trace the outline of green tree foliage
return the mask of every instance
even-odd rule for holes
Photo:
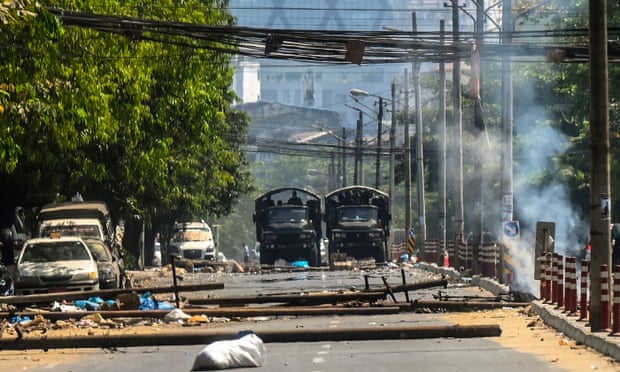
[[[548,115],[538,119],[539,125],[548,125],[569,139],[569,146],[563,154],[557,158],[553,171],[541,173],[539,179],[531,180],[541,185],[557,182],[567,183],[573,204],[580,207],[584,215],[588,215],[589,201],[590,162],[589,91],[589,63],[572,63],[561,59],[551,59],[548,63],[532,65],[520,69],[520,73],[529,81],[536,81],[534,89],[526,89],[533,93],[529,102],[524,102],[520,107],[516,106],[515,111],[519,110],[523,111],[534,103],[548,108]],[[552,29],[563,29],[588,28],[588,1],[581,0],[568,3],[560,1],[551,2],[538,13],[534,12],[526,18],[528,22],[533,22]],[[620,127],[616,102],[620,96],[620,87],[612,83],[620,78],[620,68],[614,64],[609,64],[608,72],[609,76],[611,176],[612,190],[620,183],[619,159]],[[608,27],[620,24],[620,5],[616,2],[607,2]],[[618,215],[620,205],[616,200],[613,204],[612,215]],[[570,42],[571,40],[562,39],[553,41]],[[520,87],[515,87],[518,92]]]
[[[0,56],[0,133],[1,181],[4,213],[16,205],[36,206],[55,200],[64,200],[79,191],[87,199],[106,199],[120,219],[139,214],[152,226],[162,226],[177,219],[199,216],[216,216],[228,213],[236,198],[250,189],[249,173],[243,148],[249,121],[246,115],[229,109],[234,96],[231,88],[233,71],[229,64],[230,56],[204,50],[176,46],[174,37],[154,43],[139,30],[129,29],[122,35],[100,32],[85,28],[65,27],[42,7],[29,6],[36,18],[18,18],[2,26],[0,37],[3,52]],[[227,1],[186,1],[181,4],[172,0],[151,2],[103,0],[95,1],[40,1],[39,3],[67,10],[203,24],[229,25],[234,21],[225,8]]]

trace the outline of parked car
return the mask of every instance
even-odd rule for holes
[[[122,266],[122,260],[113,254],[111,250],[106,243],[98,239],[83,239],[97,263],[98,268],[99,282],[100,289],[111,289],[122,288],[124,283],[124,269]]]
[[[99,277],[97,263],[85,242],[79,237],[71,237],[47,238],[37,238],[28,240],[21,251],[17,261],[15,277],[15,293],[19,295],[71,291],[90,291],[99,289]]]

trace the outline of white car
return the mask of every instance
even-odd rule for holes
[[[79,237],[74,237],[46,238],[38,238],[28,240],[21,251],[17,261],[15,277],[15,294],[20,295],[55,292],[76,291],[90,291],[100,289],[97,263],[85,242]]]

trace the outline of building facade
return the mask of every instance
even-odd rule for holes
[[[352,89],[361,89],[375,95],[390,98],[392,81],[399,76],[401,81],[405,69],[412,69],[410,64],[354,65],[336,65],[265,59],[250,61],[239,59],[236,65],[235,89],[245,103],[259,100],[336,111],[341,113],[346,126],[354,125],[358,112],[345,107],[345,103],[353,103],[348,93]],[[452,8],[445,6],[446,0],[380,0],[370,1],[348,0],[318,0],[311,2],[303,0],[230,0],[229,7],[239,26],[280,29],[315,30],[339,30],[360,31],[411,30],[414,11],[418,31],[438,31],[441,19],[445,20],[447,30],[451,26]],[[473,27],[471,19],[462,11],[461,20],[463,29],[471,31]],[[465,4],[464,10],[475,9],[471,0],[459,1],[459,5]],[[366,103],[373,104],[368,98]]]

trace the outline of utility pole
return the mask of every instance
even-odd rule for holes
[[[484,221],[484,164],[483,160],[484,156],[483,151],[488,148],[482,106],[482,60],[479,52],[483,43],[484,21],[485,17],[484,6],[484,0],[478,0],[474,25],[476,42],[476,54],[472,56],[471,71],[472,80],[474,80],[474,75],[478,75],[476,81],[470,81],[470,97],[474,103],[474,111],[479,110],[478,115],[474,114],[474,124],[480,131],[477,137],[478,145],[478,149],[474,158],[474,173],[475,189],[478,193],[475,205],[476,220],[474,236],[476,237],[472,252],[472,270],[474,274],[480,273],[479,255],[484,245],[485,232]],[[474,57],[477,61],[476,67],[474,63]]]
[[[393,208],[395,196],[394,189],[395,191],[395,145],[396,123],[395,116],[396,118],[396,102],[395,98],[396,92],[396,83],[394,77],[391,84],[391,117],[389,145],[390,146],[389,155],[389,191],[388,191],[391,202],[390,201],[389,207],[390,215],[393,216]],[[393,239],[393,222],[390,225],[390,239]]]
[[[513,182],[513,128],[514,124],[513,111],[513,90],[512,69],[511,56],[506,53],[502,54],[502,162],[502,221],[513,221],[513,212],[514,189]],[[512,13],[512,0],[504,0],[502,14],[502,44],[507,47],[512,41],[513,24]]]
[[[457,180],[455,196],[455,232],[457,239],[456,243],[462,242],[465,238],[464,233],[464,215],[463,192],[463,145],[462,140],[463,136],[462,119],[462,109],[461,88],[460,84],[461,76],[460,60],[457,56],[453,62],[453,119],[456,130],[456,136],[455,140],[457,149]],[[458,5],[455,0],[451,0],[452,4],[452,19],[453,39],[455,44],[458,44],[460,31]]]
[[[413,62],[413,76],[415,87],[416,124],[416,153],[417,175],[418,214],[419,218],[418,238],[419,250],[423,253],[426,239],[426,223],[425,219],[426,215],[425,204],[425,173],[423,149],[423,135],[421,97],[420,70],[421,66],[421,62]],[[417,32],[417,26],[416,13],[412,12],[412,24],[413,32]]]
[[[514,197],[513,174],[513,128],[514,124],[513,109],[513,98],[512,57],[507,53],[503,53],[502,57],[502,164],[501,175],[502,173],[502,199],[501,204],[502,217],[502,222],[508,222],[514,220]],[[501,41],[503,46],[508,47],[512,42],[512,33],[514,30],[514,22],[512,14],[512,0],[503,0],[502,17]],[[501,277],[503,283],[507,283],[506,270],[503,270]],[[505,263],[502,255],[501,263],[504,268],[506,263]],[[503,245],[508,248],[508,243]]]
[[[592,251],[590,277],[590,291],[591,295],[590,314],[590,324],[592,332],[605,331],[605,324],[609,324],[609,317],[603,324],[601,300],[601,265],[606,265],[611,273],[611,250],[610,227],[611,215],[610,208],[604,210],[611,205],[609,150],[610,152],[609,134],[608,79],[607,41],[607,23],[606,0],[589,0],[590,76],[590,130],[591,152],[590,207],[590,233],[592,244]],[[609,280],[606,289],[608,293],[612,293]],[[611,316],[607,311],[607,317]]]
[[[404,75],[404,111],[403,115],[404,125],[404,140],[405,174],[405,232],[407,235],[411,228],[411,152],[410,143],[409,124],[408,113],[409,109],[408,72],[405,68]]]
[[[439,119],[440,123],[439,130],[440,155],[439,192],[439,207],[440,239],[442,242],[441,253],[447,253],[446,216],[447,203],[446,180],[447,169],[446,162],[447,144],[446,125],[446,79],[445,62],[442,60],[439,64],[439,74],[440,78],[439,91]],[[442,44],[444,43],[445,31],[445,20],[440,20],[440,39]]]
[[[382,133],[383,111],[383,98],[378,96],[378,101],[379,107],[377,117],[377,134],[376,159],[376,163],[375,168],[376,166],[375,179],[375,188],[379,190],[380,182],[380,161],[382,146]]]
[[[358,117],[356,131],[356,164],[354,174],[354,185],[363,185],[364,182],[363,177],[363,163],[362,154],[363,132],[363,114],[360,109],[356,109],[358,112]]]
[[[341,155],[342,159],[342,187],[346,187],[347,186],[346,173],[346,128],[342,127],[342,136],[341,134],[342,141],[342,145],[341,149],[342,149]]]

